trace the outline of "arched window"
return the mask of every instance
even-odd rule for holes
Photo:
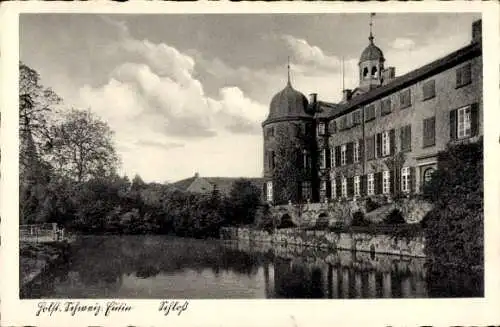
[[[376,77],[377,73],[377,67],[375,66],[373,66],[371,72],[372,77]]]
[[[364,67],[363,72],[363,78],[367,78],[368,74],[368,68],[366,67]]]
[[[433,168],[427,168],[424,172],[423,177],[424,180],[424,184],[426,184],[430,181],[431,181],[433,173],[434,173],[435,169]]]

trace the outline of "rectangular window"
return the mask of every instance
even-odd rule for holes
[[[268,158],[269,162],[268,165],[270,169],[274,169],[275,167],[275,155],[274,151],[269,151]]]
[[[381,101],[381,116],[386,115],[391,113],[391,99],[389,98],[387,98]]]
[[[375,159],[375,136],[371,136],[366,139],[366,154],[367,160],[371,160]]]
[[[274,127],[270,127],[266,129],[266,138],[274,137]]]
[[[342,116],[344,117],[339,118],[338,123],[338,128],[339,130],[343,130],[347,129],[347,116]]]
[[[267,184],[266,188],[267,190],[267,201],[269,202],[273,202],[273,185],[272,181],[268,181]]]
[[[345,144],[344,143],[341,147],[341,164],[342,166],[346,165],[347,161],[347,145]]]
[[[312,199],[311,198],[312,191],[311,188],[311,183],[308,181],[304,181],[306,182],[302,182],[302,191],[303,199],[308,200]]]
[[[401,152],[411,151],[411,125],[406,125],[401,128],[400,133]]]
[[[470,83],[471,83],[471,64],[470,63],[458,68],[456,71],[456,88],[458,88],[466,85]]]
[[[326,192],[327,188],[327,181],[323,180],[322,180],[320,184],[320,190],[324,192]]]
[[[326,154],[327,150],[328,149],[324,148],[320,151],[320,169],[324,169],[326,168],[327,152]]]
[[[457,110],[457,135],[459,139],[469,137],[471,136],[471,108],[469,105],[468,107],[462,108]]]
[[[423,147],[435,146],[435,117],[431,117],[423,120]]]
[[[401,191],[405,193],[408,193],[410,190],[410,169],[409,167],[405,167],[401,169]]]
[[[390,150],[391,148],[389,131],[386,131],[382,133],[382,156],[386,156],[390,155]]]
[[[342,177],[342,182],[341,187],[342,197],[347,197],[347,179],[346,177]]]
[[[357,110],[352,113],[352,125],[355,126],[360,125],[361,123],[361,112],[358,110]]]
[[[355,176],[354,179],[354,195],[355,197],[359,197],[361,193],[361,185],[360,176]]]
[[[371,104],[373,105],[366,106],[364,110],[365,110],[365,122],[367,122],[371,120],[375,119],[375,105]]]
[[[332,168],[335,167],[336,163],[335,162],[335,147],[332,147],[331,151],[331,155],[330,159],[331,163],[330,163]]]
[[[383,194],[389,194],[390,192],[390,172],[388,171],[383,171],[383,181],[382,190]]]
[[[375,189],[374,174],[368,174],[367,183],[367,194],[370,195],[374,195],[375,193]]]
[[[435,80],[429,80],[423,84],[423,99],[424,101],[435,97]]]
[[[354,142],[353,159],[354,163],[355,163],[359,162],[360,158],[359,153],[360,155],[360,146],[359,141],[355,141],[357,142]]]
[[[318,125],[317,131],[318,135],[322,136],[326,134],[326,124],[324,122],[320,122]]]
[[[336,181],[334,178],[331,182],[331,195],[332,199],[337,198],[337,188]]]
[[[407,89],[407,90],[402,91],[399,93],[400,105],[400,109],[403,109],[408,107],[411,106],[411,89]]]

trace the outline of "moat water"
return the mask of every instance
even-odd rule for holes
[[[125,298],[148,299],[188,298],[196,299],[309,298],[412,298],[466,296],[482,296],[474,281],[467,289],[452,290],[444,283],[438,288],[429,284],[425,259],[345,251],[334,252],[308,248],[273,247],[268,244],[256,244],[211,240],[200,240],[163,236],[85,236],[74,242],[67,264],[59,267],[40,281],[31,291],[30,298]]]

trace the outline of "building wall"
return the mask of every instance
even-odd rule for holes
[[[317,173],[316,168],[316,144],[314,141],[314,121],[312,120],[292,120],[276,122],[265,125],[263,129],[264,135],[264,178],[266,182],[271,181],[275,184],[273,180],[273,174],[274,170],[270,165],[269,157],[272,150],[276,157],[276,162],[279,154],[279,150],[284,144],[284,142],[291,142],[299,146],[301,150],[307,150],[310,156],[310,169],[306,170],[301,164],[301,160],[297,165],[298,176],[290,177],[291,180],[307,181],[311,182],[312,190],[318,189],[316,179]],[[275,185],[273,185],[274,194],[273,197],[275,201],[282,201],[276,197],[278,193]],[[269,135],[269,129],[273,129],[274,136]],[[286,199],[286,201],[291,200],[295,202],[299,199]],[[298,193],[300,194],[300,185],[294,185],[299,189]],[[313,200],[317,200],[316,194],[313,194]],[[300,139],[304,137],[306,139]]]
[[[426,165],[435,165],[437,152],[445,149],[450,141],[450,111],[476,103],[478,104],[478,134],[482,136],[482,56],[479,56],[427,78],[416,82],[410,86],[397,91],[387,96],[375,100],[367,105],[375,104],[377,118],[364,124],[364,134],[363,130],[363,124],[330,135],[328,144],[331,149],[346,143],[355,141],[365,136],[365,138],[387,130],[395,129],[395,137],[396,153],[401,149],[400,136],[400,128],[406,125],[411,125],[411,152],[406,152],[404,166],[417,167],[415,171],[416,191],[420,190],[421,171],[418,167]],[[340,175],[351,177],[385,170],[384,157],[373,160],[337,167],[325,170],[320,174],[320,178],[325,180]],[[435,116],[435,146],[423,147],[423,119]],[[471,63],[471,84],[456,88],[456,69]],[[430,80],[435,80],[435,97],[423,101],[423,84]],[[407,89],[411,89],[411,106],[404,108],[400,108],[399,93]],[[383,116],[381,114],[381,101],[387,98],[391,98],[391,113]],[[332,132],[333,119],[329,123],[329,132]],[[338,127],[342,117],[334,119]]]

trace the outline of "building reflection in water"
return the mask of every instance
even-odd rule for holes
[[[284,258],[276,255],[273,260],[264,264],[265,293],[267,298],[320,298],[343,299],[370,298],[424,298],[428,296],[426,289],[424,259],[383,255],[378,254],[372,257],[368,254],[345,251],[339,251],[333,254],[328,254],[324,257],[296,257]]]

